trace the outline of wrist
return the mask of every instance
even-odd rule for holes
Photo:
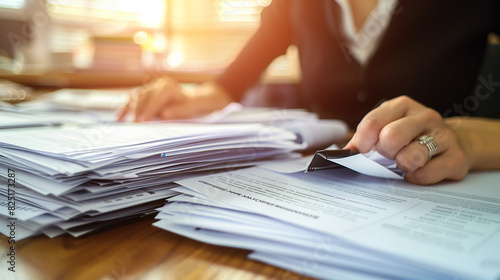
[[[473,170],[496,169],[500,169],[500,148],[497,142],[500,137],[500,122],[496,120],[492,120],[480,118],[462,117],[455,117],[453,118],[445,119],[446,124],[455,134],[462,149],[465,153],[469,163],[469,169]]]
[[[452,117],[454,118],[445,119],[445,122],[447,125],[454,133],[457,138],[458,143],[464,152],[466,156],[469,165],[469,169],[474,169],[477,164],[478,156],[478,152],[476,149],[477,145],[475,144],[476,140],[473,134],[469,132],[468,133],[464,123],[464,119],[460,117]]]

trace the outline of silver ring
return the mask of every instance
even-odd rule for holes
[[[418,139],[420,145],[426,145],[429,151],[428,158],[429,161],[436,153],[437,151],[437,146],[432,136],[423,135]]]

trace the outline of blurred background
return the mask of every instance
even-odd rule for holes
[[[260,13],[264,7],[270,4],[271,0],[111,0],[0,0],[0,64],[2,73],[28,74],[54,72],[81,73],[86,71],[99,72],[142,72],[169,71],[184,72],[219,71],[228,65],[259,26]],[[296,79],[298,75],[297,52],[292,46],[286,56],[278,58],[269,68],[269,75],[277,78]]]
[[[40,0],[0,0],[0,81],[6,80],[29,86],[63,88],[67,87],[90,88],[138,86],[159,76],[169,74],[182,83],[196,83],[212,80],[232,61],[259,26],[261,11],[273,0]],[[286,54],[276,59],[262,76],[261,82],[249,91],[250,103],[257,106],[266,105],[289,107],[297,105],[289,98],[297,89],[297,82],[301,79],[297,48],[291,46]],[[499,36],[491,34],[489,40],[492,46],[487,51],[483,73],[492,73],[491,65],[497,66],[500,55]]]

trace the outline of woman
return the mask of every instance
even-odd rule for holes
[[[462,179],[470,169],[498,168],[498,151],[493,142],[498,139],[498,122],[490,120],[459,118],[444,119],[439,116],[468,115],[460,106],[471,92],[483,57],[487,35],[491,32],[500,33],[500,2],[496,0],[473,1],[391,0],[274,0],[262,13],[261,26],[237,58],[216,81],[203,84],[191,92],[183,91],[174,79],[163,77],[139,89],[120,115],[120,119],[132,112],[136,121],[146,121],[156,118],[171,119],[188,118],[209,113],[222,108],[231,102],[241,100],[244,92],[258,80],[262,72],[273,59],[286,52],[289,45],[296,45],[299,51],[302,74],[298,99],[301,107],[311,110],[323,118],[342,119],[353,127],[359,123],[358,130],[347,147],[364,152],[374,147],[387,157],[396,159],[400,168],[407,171],[407,180],[418,184],[430,184],[446,179]],[[385,100],[390,100],[371,112],[362,120],[364,115]],[[431,156],[423,156],[426,148],[431,152]],[[413,100],[406,97],[395,98],[403,94],[410,96]],[[422,145],[412,140],[419,138]],[[417,101],[433,109],[422,106]]]

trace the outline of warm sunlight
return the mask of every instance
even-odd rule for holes
[[[269,0],[220,0],[219,5],[219,9],[220,17],[222,21],[229,21],[238,22],[251,21],[249,22],[259,21],[262,7],[269,5],[271,1]]]
[[[127,1],[120,1],[124,7],[131,8],[132,11],[136,11],[139,16],[139,21],[144,25],[150,27],[157,27],[164,23],[165,19],[164,17],[166,9],[166,1],[152,0],[148,0],[136,1],[131,0]]]
[[[174,67],[180,66],[183,63],[184,59],[183,55],[181,52],[177,51],[173,51],[168,55],[167,62],[169,66]]]
[[[142,0],[46,0],[46,10],[52,21],[50,51],[60,53],[87,53],[79,51],[89,46],[97,50],[111,47],[118,50],[110,54],[117,56],[125,56],[125,46],[122,39],[129,38],[135,46],[128,46],[130,52],[140,46],[143,65],[161,65],[168,68],[183,68],[193,65],[197,67],[215,69],[223,68],[231,62],[247,40],[259,26],[261,10],[270,4],[271,0]],[[108,46],[96,43],[96,38],[106,37]],[[127,54],[127,59],[135,58],[137,54]],[[112,44],[110,38],[118,39]],[[94,61],[93,65],[100,65]],[[105,59],[110,59],[108,54]]]
[[[109,22],[125,22],[125,27],[136,26],[141,26],[151,28],[161,27],[165,22],[166,1],[162,0],[145,0],[141,1],[127,0],[126,1],[114,0],[100,1],[96,0],[92,1],[84,0],[62,1],[48,0],[48,10],[52,17],[58,20],[76,22],[96,23]]]

